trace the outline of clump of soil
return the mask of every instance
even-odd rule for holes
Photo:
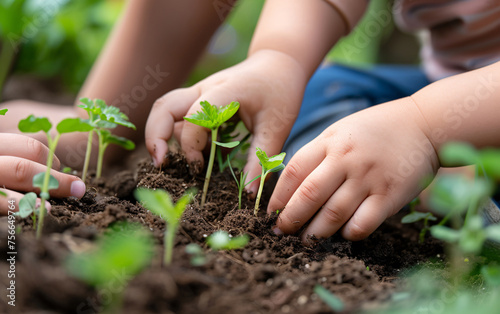
[[[141,161],[135,170],[122,172],[106,180],[95,181],[82,199],[53,200],[52,211],[48,218],[41,241],[35,242],[31,219],[17,221],[22,231],[16,238],[17,251],[16,270],[16,308],[7,307],[6,302],[1,303],[0,312],[39,313],[98,313],[107,302],[106,296],[67,274],[63,263],[70,252],[81,252],[89,248],[98,235],[118,220],[139,223],[152,232],[156,240],[157,256],[150,267],[130,281],[124,295],[122,313],[326,313],[331,310],[313,293],[314,286],[320,284],[334,293],[345,303],[346,312],[372,307],[387,300],[396,287],[395,279],[400,271],[442,254],[442,245],[436,241],[428,238],[424,244],[418,244],[418,228],[411,225],[401,225],[399,216],[390,219],[365,241],[351,242],[336,236],[321,242],[314,248],[304,247],[296,236],[276,236],[271,230],[277,217],[268,217],[262,212],[258,218],[253,215],[253,201],[245,195],[242,210],[237,209],[238,198],[236,185],[230,173],[220,173],[217,169],[213,172],[206,207],[199,208],[200,193],[184,214],[176,244],[173,264],[168,267],[161,267],[164,222],[143,208],[134,200],[133,191],[136,187],[161,188],[167,190],[175,201],[190,187],[202,187],[204,177],[180,155],[170,154],[167,158],[167,166],[157,170],[148,159]],[[251,240],[243,250],[214,252],[206,247],[205,240],[208,235],[220,229],[228,231],[231,235],[248,234]],[[190,257],[183,251],[188,243],[199,243],[206,252],[207,264],[195,267],[190,264]],[[0,241],[0,272],[6,275],[9,266],[6,262],[7,241]],[[5,220],[0,226],[0,237],[6,240],[7,230]],[[2,276],[0,280],[5,286],[8,282],[6,276]],[[263,199],[268,199],[272,186],[268,185],[267,196]]]

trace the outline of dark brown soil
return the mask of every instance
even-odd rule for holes
[[[442,255],[442,246],[437,242],[428,238],[425,244],[418,244],[418,227],[399,223],[401,215],[390,219],[365,241],[351,242],[335,236],[320,243],[314,248],[305,248],[295,236],[277,237],[271,230],[277,217],[253,216],[253,201],[245,196],[243,204],[248,209],[238,210],[236,186],[230,174],[214,171],[206,206],[201,210],[199,205],[200,193],[184,215],[176,242],[173,265],[169,267],[161,267],[164,222],[140,206],[133,198],[133,190],[138,186],[166,189],[176,201],[188,187],[201,187],[204,179],[203,174],[191,175],[193,171],[180,155],[169,155],[168,166],[161,170],[153,168],[150,160],[143,160],[134,171],[124,171],[108,179],[93,183],[81,200],[69,199],[53,201],[52,211],[48,218],[41,241],[35,241],[30,218],[16,222],[22,231],[16,238],[16,308],[7,306],[6,294],[2,293],[0,313],[97,313],[108,300],[106,296],[67,274],[64,267],[64,261],[69,253],[83,251],[92,246],[92,241],[108,227],[118,221],[138,222],[153,232],[156,241],[157,255],[149,268],[131,280],[124,294],[122,313],[330,313],[329,309],[313,292],[314,285],[321,284],[344,302],[348,312],[374,307],[388,299],[396,289],[395,278],[401,270]],[[252,239],[243,250],[213,252],[205,244],[206,237],[220,228],[233,235],[248,234]],[[0,273],[0,281],[4,287],[8,287],[7,270],[7,220],[3,217],[0,226]],[[190,258],[184,251],[186,245],[193,242],[202,245],[208,258],[205,265],[196,267],[190,265]]]

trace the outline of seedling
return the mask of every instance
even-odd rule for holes
[[[416,198],[409,203],[410,209],[410,213],[406,215],[402,218],[401,222],[405,224],[412,223],[423,220],[424,226],[421,230],[419,236],[419,242],[422,243],[425,241],[425,236],[430,227],[429,226],[429,221],[436,221],[437,219],[432,213],[428,212],[424,213],[425,212],[420,212],[415,210],[416,206],[420,203],[420,198]],[[439,224],[443,224],[447,221],[444,218]]]
[[[246,162],[246,158],[237,158],[237,154],[240,153],[244,155],[250,146],[249,140],[251,135],[250,132],[243,137],[238,145],[232,149],[230,153],[226,155],[232,162],[233,160],[233,165],[240,169],[243,168]],[[225,143],[232,141],[239,136],[239,133],[233,135],[227,132],[233,132],[236,127],[236,124],[229,122],[222,125],[219,131],[219,135],[220,141]],[[225,169],[229,166],[226,159],[225,161],[223,158],[222,150],[219,146],[216,150],[216,156],[219,167],[219,172],[223,173]],[[224,127],[227,123],[229,126],[225,128]]]
[[[261,179],[256,199],[254,214],[257,215],[259,208],[260,201],[265,181],[266,177],[269,173],[282,171],[286,167],[283,163],[286,153],[283,152],[277,155],[270,157],[268,157],[266,153],[261,149],[257,147],[256,150],[256,154],[260,162],[262,169]]]
[[[185,251],[185,252],[191,256],[190,261],[191,265],[194,266],[201,266],[205,264],[206,262],[206,258],[204,253],[202,249],[198,244],[194,243],[191,243],[186,246]]]
[[[8,109],[0,109],[0,115],[4,116],[8,111]]]
[[[134,194],[136,198],[144,207],[164,220],[167,224],[164,236],[164,265],[170,265],[172,261],[172,255],[174,244],[174,240],[179,226],[180,220],[184,212],[196,193],[197,192],[193,189],[188,190],[178,201],[175,205],[174,205],[170,196],[165,190],[157,189],[155,190],[143,188],[139,188],[135,190]]]
[[[249,235],[243,235],[235,237],[231,237],[226,231],[219,230],[209,236],[206,241],[210,248],[214,250],[229,250],[240,249],[246,246],[249,241]]]
[[[30,115],[25,119],[21,120],[18,125],[19,130],[24,133],[37,133],[41,131],[45,133],[47,138],[49,151],[46,166],[46,171],[38,174],[33,177],[33,186],[41,190],[40,194],[41,202],[36,237],[40,238],[42,231],[44,219],[46,214],[45,201],[49,199],[49,190],[56,189],[59,187],[59,182],[50,173],[53,164],[53,160],[56,148],[62,134],[74,132],[87,132],[91,129],[89,125],[85,120],[78,118],[69,118],[62,120],[56,127],[57,133],[53,138],[50,134],[50,130],[52,129],[52,124],[46,117],[35,117],[34,115]]]
[[[233,148],[240,143],[237,141],[226,143],[218,142],[217,139],[218,130],[221,125],[232,117],[238,110],[240,106],[238,102],[232,102],[226,106],[222,106],[218,108],[207,101],[202,101],[201,103],[202,110],[195,113],[188,117],[184,117],[185,120],[197,125],[207,128],[211,130],[211,139],[212,137],[210,156],[205,179],[201,202],[201,207],[203,207],[205,203],[212,171],[215,158],[216,148],[217,145],[228,148]]]
[[[228,155],[227,163],[235,181],[238,188],[238,208],[241,209],[242,207],[242,195],[244,188],[260,177],[262,176],[260,175],[259,175],[251,180],[249,182],[245,183],[247,178],[248,173],[241,171],[239,181],[237,178],[230,162],[229,156]]]
[[[150,264],[153,256],[154,243],[150,235],[137,225],[122,223],[116,225],[97,241],[95,248],[90,251],[77,254],[73,253],[66,262],[66,268],[73,275],[84,281],[88,284],[97,288],[100,295],[110,295],[110,300],[105,306],[104,312],[111,313],[118,313],[121,306],[122,295],[128,282]]]
[[[338,312],[342,312],[344,309],[344,303],[335,295],[329,291],[329,290],[318,284],[314,286],[314,293],[319,296],[322,301],[330,307],[333,311]]]
[[[24,219],[30,215],[32,215],[33,225],[34,230],[36,226],[36,218],[39,213],[39,209],[36,208],[36,201],[37,197],[36,193],[32,192],[29,192],[23,196],[19,202],[19,211],[13,214],[16,216],[18,216]]]
[[[97,133],[99,140],[99,148],[96,174],[96,178],[101,178],[103,160],[104,154],[109,144],[116,144],[128,150],[132,150],[135,148],[135,144],[131,141],[125,138],[113,135],[109,130],[115,128],[119,125],[127,127],[136,130],[135,125],[130,122],[128,117],[116,107],[106,105],[105,101],[98,99],[92,100],[88,98],[80,98],[81,105],[78,106],[88,112],[89,118],[87,122],[91,128],[88,137],[86,153],[82,175],[82,180],[85,181],[90,160],[93,137],[93,132]]]

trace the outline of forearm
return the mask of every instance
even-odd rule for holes
[[[117,129],[117,134],[139,141],[143,141],[145,124],[151,107],[156,100],[167,92],[180,86],[186,79],[194,64],[203,52],[206,45],[227,14],[234,0],[222,0],[217,7],[211,1],[199,0],[178,1],[130,0],[123,17],[114,30],[105,48],[101,54],[79,95],[80,97],[99,98],[122,109],[137,127],[137,132],[122,128]],[[80,112],[82,117],[86,116],[85,112]]]
[[[346,1],[343,8],[336,7],[323,0],[298,0],[294,1],[284,0],[267,0],[255,32],[249,51],[249,56],[261,50],[274,50],[288,55],[299,64],[308,78],[312,75],[332,46],[343,36],[347,34],[361,16],[366,8],[367,1],[363,0]],[[346,14],[353,17],[347,23]]]
[[[500,146],[500,62],[493,65],[438,81],[426,87],[414,94],[412,98],[420,110],[426,122],[427,135],[438,152],[443,144],[449,141],[463,141],[468,142],[478,147],[491,146]]]

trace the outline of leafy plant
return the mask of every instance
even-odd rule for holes
[[[169,265],[172,261],[172,255],[175,236],[179,227],[180,220],[184,212],[196,193],[197,192],[193,189],[188,190],[178,201],[175,205],[174,205],[170,196],[165,190],[158,189],[154,190],[145,188],[139,188],[135,190],[134,194],[136,198],[144,207],[164,220],[167,225],[164,236],[164,265]]]
[[[238,208],[241,209],[242,207],[242,195],[244,188],[250,184],[257,179],[261,177],[261,175],[256,176],[256,177],[249,181],[249,182],[245,183],[248,175],[249,174],[242,171],[241,170],[239,181],[235,174],[230,162],[230,158],[228,155],[227,163],[234,179],[235,179],[237,187],[238,187]]]
[[[19,202],[19,211],[13,214],[16,216],[18,216],[24,219],[25,218],[31,215],[33,222],[33,229],[37,228],[36,227],[37,215],[39,215],[40,210],[36,208],[36,201],[37,197],[36,193],[32,192],[29,192],[23,196]]]
[[[87,122],[91,128],[89,132],[85,160],[82,175],[82,180],[85,181],[90,160],[93,137],[93,132],[97,133],[99,140],[99,147],[96,177],[100,178],[102,171],[102,167],[104,154],[109,144],[116,144],[128,150],[132,150],[135,148],[135,144],[131,141],[125,138],[113,135],[109,130],[115,128],[119,125],[134,129],[136,129],[135,125],[129,122],[129,118],[116,107],[107,105],[104,100],[98,99],[92,100],[88,98],[80,98],[81,105],[78,106],[88,112],[89,118]]]
[[[73,253],[66,262],[66,269],[73,275],[98,289],[101,293],[105,292],[110,295],[111,300],[107,306],[106,312],[111,313],[118,312],[121,304],[121,297],[128,281],[134,276],[141,272],[144,268],[150,264],[153,256],[154,242],[150,235],[143,230],[140,226],[126,223],[120,223],[113,226],[109,231],[97,241],[95,248],[90,251],[82,253]]]
[[[46,171],[38,174],[33,177],[33,186],[40,189],[40,194],[41,202],[37,230],[37,238],[40,238],[43,226],[44,219],[46,212],[45,201],[49,199],[49,190],[56,189],[59,187],[59,182],[50,173],[53,163],[54,154],[59,141],[62,134],[74,132],[88,132],[90,128],[89,124],[84,120],[79,118],[67,118],[58,123],[56,127],[57,133],[53,138],[50,134],[50,130],[52,129],[52,124],[46,117],[35,117],[34,115],[30,115],[25,119],[21,120],[18,125],[18,129],[24,133],[33,133],[44,132],[46,135],[48,143],[49,153],[46,164]]]
[[[206,241],[210,248],[214,250],[229,250],[240,249],[246,246],[249,241],[248,235],[243,235],[235,237],[231,237],[226,231],[220,230],[215,232],[208,237]]]
[[[414,223],[423,220],[424,226],[421,230],[419,236],[419,242],[422,243],[425,241],[425,235],[430,228],[429,221],[436,221],[437,219],[432,213],[428,212],[420,212],[415,210],[416,206],[420,203],[420,198],[416,198],[409,203],[410,209],[410,213],[406,215],[402,218],[401,222],[405,224]],[[446,221],[444,218],[440,223],[442,226]]]
[[[231,152],[226,156],[233,161],[233,166],[235,166],[242,169],[246,162],[246,158],[237,158],[238,153],[245,154],[251,144],[248,141],[251,135],[250,133],[247,133],[241,140],[239,144],[231,150]],[[227,122],[222,125],[219,132],[220,141],[224,143],[234,141],[239,135],[239,133],[233,134],[228,132],[233,132],[238,124]],[[221,147],[217,147],[216,152],[216,156],[219,168],[219,172],[223,173],[225,169],[229,166],[227,162],[227,157],[224,161]],[[227,123],[230,126],[224,127]],[[241,128],[245,128],[243,124]]]
[[[221,125],[232,117],[238,110],[240,106],[238,102],[232,102],[225,106],[217,107],[206,101],[199,102],[203,110],[195,113],[188,117],[184,117],[185,120],[197,125],[207,128],[211,130],[211,139],[212,137],[210,156],[205,179],[201,202],[201,206],[203,207],[205,203],[212,171],[215,158],[216,150],[217,145],[222,147],[233,148],[240,143],[237,141],[226,143],[218,142],[217,139],[218,130]]]
[[[284,169],[286,167],[283,163],[286,153],[283,152],[277,155],[269,157],[267,155],[263,150],[257,147],[256,150],[256,154],[260,162],[262,169],[261,179],[256,199],[254,213],[256,216],[259,210],[259,205],[266,177],[270,173],[274,172],[278,172]]]

